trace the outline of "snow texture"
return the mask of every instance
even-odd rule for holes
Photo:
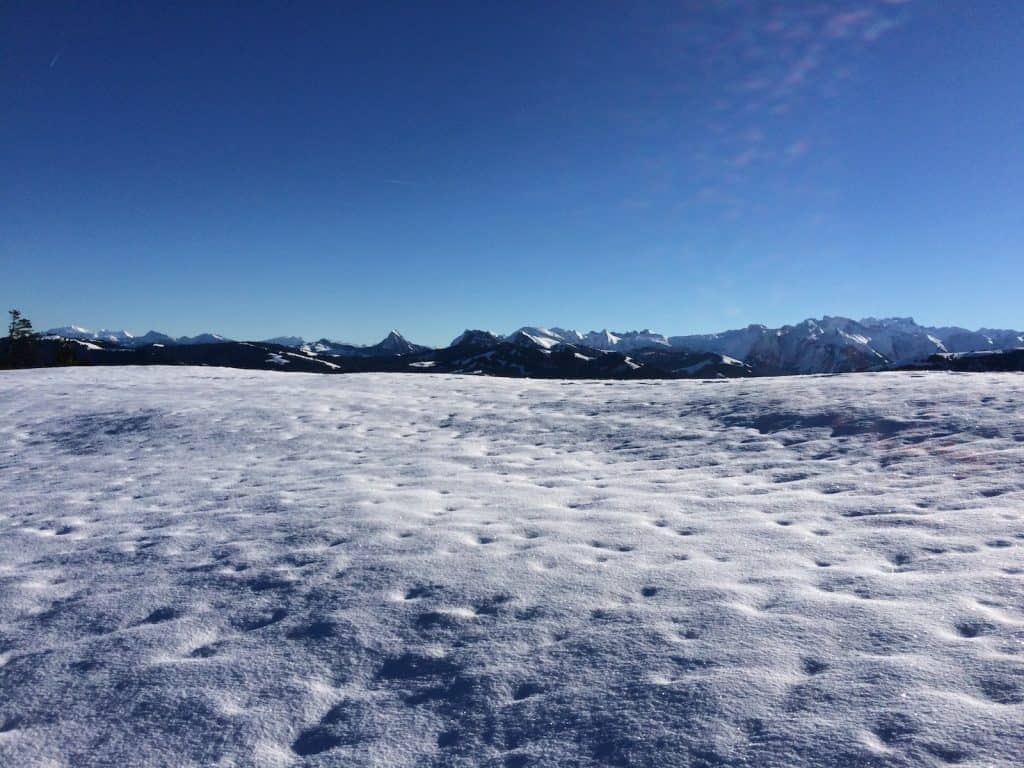
[[[1024,751],[1024,379],[1016,374],[895,373],[728,381],[569,382],[375,374],[332,377],[208,368],[128,367],[0,373],[0,766],[533,766],[1013,766]]]

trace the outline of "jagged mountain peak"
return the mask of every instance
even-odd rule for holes
[[[389,354],[401,355],[408,354],[413,354],[429,350],[429,347],[412,343],[405,338],[399,331],[392,329],[386,337],[378,344],[366,349],[375,350]]]

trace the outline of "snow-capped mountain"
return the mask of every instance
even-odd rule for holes
[[[576,344],[599,350],[624,352],[651,347],[669,346],[669,341],[664,335],[652,332],[646,329],[642,331],[612,332],[607,330],[582,332],[575,330],[529,326],[524,326],[503,338],[516,343],[534,344],[548,348],[558,343]]]
[[[981,329],[974,331],[957,327],[941,327],[929,329],[932,333],[939,337],[949,352],[967,352],[1008,349],[1012,349],[1024,346],[1024,332],[1004,329]]]
[[[525,327],[505,336],[503,340],[518,346],[545,350],[549,350],[561,344],[572,343],[546,329]]]
[[[391,330],[387,337],[377,344],[370,348],[377,354],[400,355],[415,354],[421,352],[428,351],[430,348],[426,346],[416,344],[409,341],[396,330]]]
[[[229,342],[233,340],[218,334],[205,333],[190,337],[184,336],[174,339],[175,343],[179,345],[217,344]]]
[[[894,367],[927,360],[930,356],[950,352],[966,352],[1007,349],[1024,346],[1024,332],[986,329],[971,331],[957,327],[922,327],[909,317],[851,319],[837,316],[826,316],[779,328],[756,325],[714,334],[667,337],[649,330],[622,332],[569,330],[525,325],[503,339],[517,345],[549,350],[561,344],[579,345],[598,350],[628,352],[644,349],[669,349],[711,353],[749,365],[754,370],[763,374],[831,373]]]
[[[797,325],[774,329],[760,325],[709,335],[670,337],[670,344],[676,348],[715,352],[744,361],[762,372],[773,373],[830,373],[886,366],[890,359],[871,345],[871,334],[859,324],[845,318],[824,317],[820,320],[808,319]],[[923,350],[920,359],[935,351],[934,347],[927,351]]]
[[[100,341],[122,345],[134,345],[135,337],[126,331],[105,329],[94,331],[78,326],[71,325],[48,330],[45,335],[50,336],[55,336],[86,341]]]
[[[316,342],[300,345],[301,350],[312,353],[352,357],[380,357],[409,355],[429,351],[430,347],[409,342],[398,330],[392,330],[382,341],[372,345],[355,345],[322,338]]]
[[[582,378],[656,378],[836,373],[920,365],[947,367],[952,364],[940,356],[1024,348],[1024,335],[1021,331],[920,326],[910,317],[851,319],[832,315],[777,328],[755,325],[719,333],[668,337],[648,330],[622,332],[569,330],[557,327],[524,326],[504,336],[469,328],[441,350],[410,342],[394,329],[376,345],[355,345],[324,338],[310,343],[298,336],[280,336],[260,342],[237,342],[212,334],[176,338],[154,331],[138,337],[122,330],[91,330],[73,325],[49,330],[48,336],[74,339],[93,348],[79,351],[83,362],[129,361],[124,355],[126,349],[148,351],[139,361],[164,360],[183,363],[259,366],[265,361],[257,350],[264,350],[277,369],[296,370],[308,364],[314,371],[326,366],[333,371],[394,371],[477,372],[494,375]],[[970,365],[1013,366],[1013,359],[974,362]],[[196,347],[173,354],[152,352],[158,348]]]
[[[78,326],[73,325],[49,329],[44,336],[60,337],[92,342],[100,342],[134,348],[146,346],[153,344],[182,345],[224,343],[232,340],[217,334],[205,333],[190,337],[188,336],[174,337],[152,330],[141,336],[135,336],[127,331],[103,329],[94,331]]]
[[[970,331],[957,327],[935,328],[917,325],[912,318],[867,318],[857,321],[841,317],[826,316],[820,319],[809,319],[795,325],[774,329],[759,325],[707,335],[675,336],[668,339],[672,347],[715,352],[739,359],[766,373],[829,373],[898,366],[925,360],[934,354],[1015,348],[1024,344],[1024,335],[1016,331]]]
[[[717,354],[672,349],[666,345],[643,347],[631,352],[597,349],[579,342],[585,335],[532,327],[525,327],[503,337],[482,330],[467,330],[454,339],[450,346],[417,357],[408,366],[423,371],[543,378],[653,379],[676,378],[728,378],[752,374],[748,366]]]
[[[604,330],[598,332],[592,331],[582,335],[581,343],[596,349],[626,351],[655,347],[669,347],[669,342],[664,335],[645,329],[641,331],[612,332]]]

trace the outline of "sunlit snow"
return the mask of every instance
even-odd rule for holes
[[[323,375],[174,366],[0,372],[0,765],[675,766],[1012,766],[1024,750],[1024,377],[1014,374],[899,373],[723,381],[565,382],[406,374]]]

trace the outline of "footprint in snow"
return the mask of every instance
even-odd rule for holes
[[[140,623],[145,624],[156,624],[172,620],[178,617],[178,613],[173,609],[169,607],[164,607],[155,610]]]

